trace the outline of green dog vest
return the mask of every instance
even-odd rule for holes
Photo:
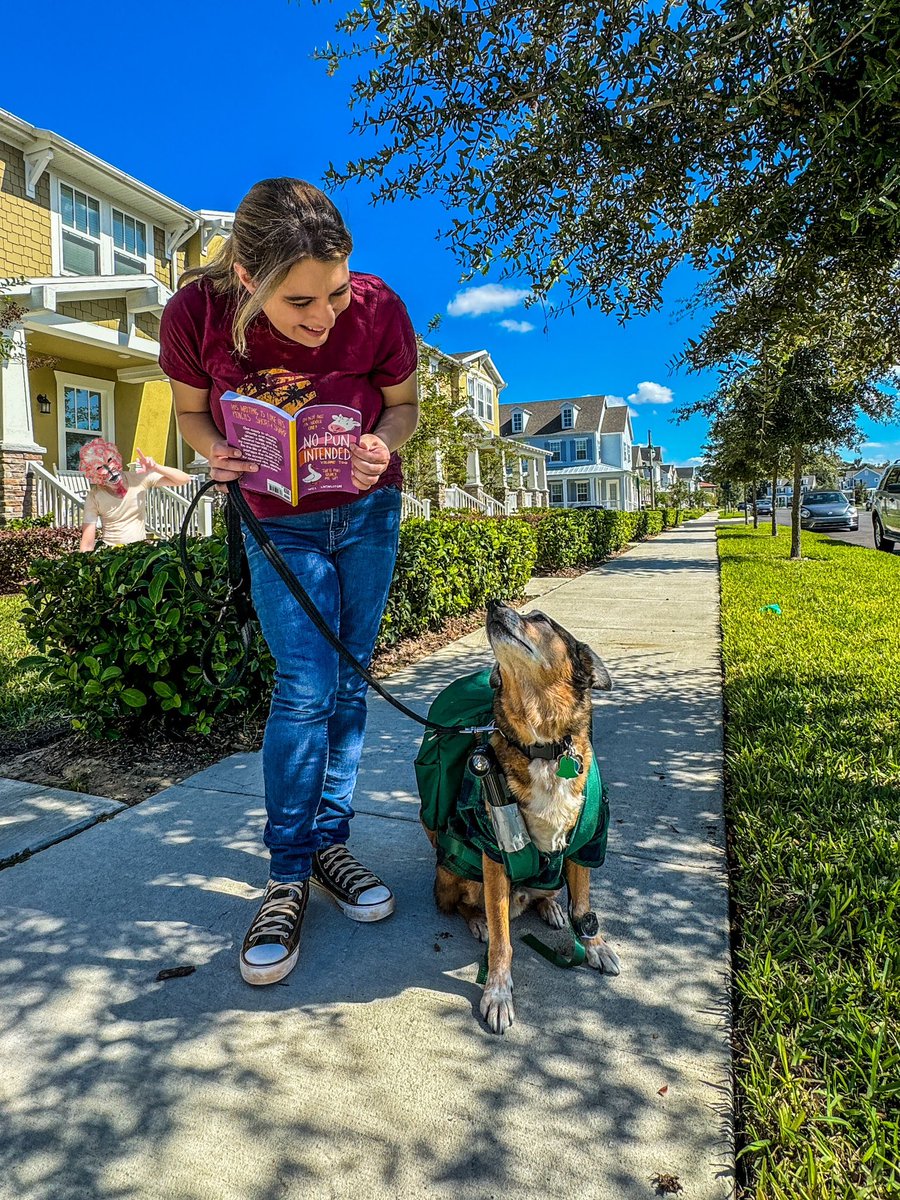
[[[512,854],[503,853],[497,842],[480,779],[468,771],[468,757],[483,738],[472,734],[439,734],[430,730],[424,735],[415,766],[421,803],[420,814],[423,824],[436,835],[438,863],[461,878],[482,881],[482,854],[503,865],[515,885],[554,891],[563,885],[565,859],[589,868],[599,867],[605,859],[610,812],[595,759],[592,759],[584,790],[584,800],[579,818],[565,848],[557,852],[543,853],[532,843]],[[429,718],[443,725],[489,726],[493,717],[493,694],[487,669],[457,680],[440,693],[429,709]]]

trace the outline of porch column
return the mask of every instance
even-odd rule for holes
[[[481,488],[480,462],[480,455],[478,449],[476,448],[467,452],[467,471],[466,488],[472,487]]]
[[[15,324],[6,332],[14,344],[8,360],[0,359],[0,526],[9,520],[31,514],[30,478],[28,474],[28,463],[41,461],[46,449],[35,443],[34,436],[24,327]]]
[[[527,459],[527,486],[529,490],[538,491],[537,463],[534,458]]]

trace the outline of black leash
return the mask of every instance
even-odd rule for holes
[[[241,521],[245,524],[267,559],[317,630],[374,691],[400,712],[416,722],[439,733],[482,733],[492,731],[495,726],[445,726],[423,717],[391,695],[355,657],[330,628],[266,531],[247,503],[237,480],[227,483],[228,492],[225,512],[228,555],[228,589],[212,634],[203,655],[204,676],[213,687],[234,686],[243,673],[249,647],[254,613],[250,596],[249,568],[244,554]],[[210,654],[217,632],[228,616],[231,608],[239,624],[243,650],[242,659],[221,682],[214,679]],[[187,533],[191,518],[203,495],[218,484],[210,481],[198,490],[186,512],[179,535],[179,549],[186,580],[193,591],[204,603],[209,603],[209,596],[196,582],[187,553]]]

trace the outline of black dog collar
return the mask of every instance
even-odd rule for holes
[[[574,757],[575,753],[572,735],[567,735],[560,741],[548,743],[536,743],[525,746],[501,730],[498,730],[509,745],[522,754],[530,760],[538,759],[554,761],[565,755]]]

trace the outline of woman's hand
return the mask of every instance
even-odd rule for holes
[[[210,477],[217,482],[226,483],[240,478],[241,474],[248,472],[256,472],[258,468],[257,464],[250,462],[244,458],[239,448],[230,445],[224,441],[216,441],[211,446],[207,457]]]
[[[389,464],[391,452],[387,445],[376,433],[366,433],[361,436],[358,443],[350,446],[351,460],[351,474],[354,485],[361,491],[369,490],[378,480]]]

